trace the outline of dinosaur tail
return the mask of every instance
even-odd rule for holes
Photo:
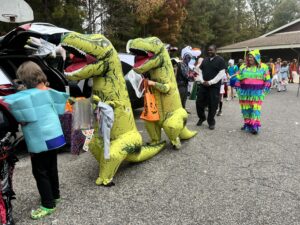
[[[164,141],[157,144],[149,145],[143,145],[141,148],[140,152],[133,153],[128,155],[126,158],[127,161],[132,162],[141,162],[151,158],[157,154],[163,149],[166,144],[166,142]]]
[[[180,136],[180,139],[186,140],[191,138],[195,136],[197,133],[197,131],[191,131],[185,126],[180,133],[179,138]]]

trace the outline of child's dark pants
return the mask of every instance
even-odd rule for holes
[[[57,166],[57,150],[51,150],[49,151],[35,154],[31,154],[32,170],[33,175],[34,175],[41,198],[41,203],[43,207],[50,208],[55,208],[55,199],[60,198],[59,186],[59,182]]]

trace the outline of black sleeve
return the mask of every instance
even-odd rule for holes
[[[187,65],[188,69],[188,70],[186,74],[183,73],[182,68],[181,71],[181,75],[183,80],[185,81],[189,81],[189,68]],[[183,66],[183,65],[182,64],[182,66]]]
[[[178,77],[178,75],[182,73],[181,66],[181,64],[179,63],[177,63],[177,70],[176,77]]]
[[[223,70],[224,68],[225,70],[226,72],[226,68],[225,61],[222,57],[219,57],[219,71]]]
[[[203,70],[203,65],[205,61],[205,59],[203,59],[203,60],[199,68],[201,69],[199,70]]]

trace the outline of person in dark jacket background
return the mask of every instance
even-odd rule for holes
[[[188,95],[188,91],[189,73],[189,63],[192,58],[192,55],[188,53],[186,53],[183,57],[183,58],[182,62],[179,62],[177,66],[176,79],[180,95],[181,101],[183,108],[185,108]]]

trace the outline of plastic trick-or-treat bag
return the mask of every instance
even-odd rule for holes
[[[73,104],[72,121],[71,147],[71,153],[75,154],[79,154],[81,149],[88,150],[87,145],[87,139],[91,139],[91,137],[93,134],[93,128],[94,120],[92,104],[90,99],[82,98],[84,99],[77,99],[75,103]]]
[[[196,100],[197,99],[198,87],[198,83],[196,80],[193,84],[191,93],[189,99],[192,100]]]
[[[151,92],[151,91],[148,85],[148,81],[146,78],[144,81],[145,92],[144,99],[144,108],[140,118],[147,121],[159,121],[160,118],[159,115],[158,109],[156,104],[155,97]]]
[[[78,99],[73,105],[73,129],[76,130],[81,129],[79,130],[92,129],[94,120],[92,104],[90,99],[84,98],[82,99]]]

